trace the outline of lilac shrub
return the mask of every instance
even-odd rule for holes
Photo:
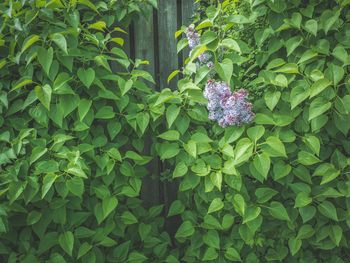
[[[204,91],[204,97],[209,100],[207,107],[209,111],[208,119],[217,121],[222,128],[233,125],[238,126],[252,121],[255,115],[252,111],[252,105],[248,100],[248,93],[246,90],[242,89],[232,93],[228,84],[223,82],[217,82],[214,80],[209,80]],[[186,31],[186,36],[191,50],[200,44],[200,34],[195,30],[194,25],[190,25]],[[210,69],[214,69],[214,63],[210,60],[211,56],[208,52],[204,52],[198,56],[199,62],[207,65]]]
[[[222,128],[233,125],[237,125],[238,126],[246,123],[250,123],[253,119],[255,115],[252,111],[252,104],[248,100],[248,93],[245,89],[241,89],[232,93],[228,84],[223,82],[217,82],[214,80],[208,80],[207,84],[204,91],[204,96],[208,101],[207,109],[209,110],[209,119],[212,120],[217,121]]]

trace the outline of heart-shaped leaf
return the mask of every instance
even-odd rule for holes
[[[93,82],[95,78],[95,71],[91,68],[86,69],[80,68],[79,69],[77,73],[79,78],[84,85],[88,88],[90,87]]]

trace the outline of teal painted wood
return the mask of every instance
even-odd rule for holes
[[[153,8],[149,6],[149,9],[145,12],[152,14],[147,17],[148,18],[141,16],[137,22],[134,23],[134,39],[135,53],[135,57],[140,59],[149,61],[149,65],[142,66],[142,69],[146,70],[151,73],[154,78],[155,76],[155,52],[154,33],[155,27],[154,29],[153,12]]]
[[[134,23],[134,38],[135,58],[149,61],[149,65],[143,65],[141,68],[151,73],[154,78],[155,76],[156,67],[155,58],[154,29],[153,12],[153,8],[148,8],[150,9],[145,11],[153,14],[146,17],[141,17],[138,21]],[[141,192],[141,198],[145,203],[147,207],[161,203],[160,192],[160,180],[158,160],[153,160],[148,166],[149,174],[143,178],[143,182]],[[145,149],[145,154],[149,155],[151,147],[152,142],[150,138],[146,140]],[[154,88],[155,88],[153,84],[147,83]]]
[[[176,89],[177,77],[172,80],[170,84],[167,83],[167,79],[170,73],[179,68],[188,55],[188,50],[185,50],[180,56],[180,65],[179,62],[179,56],[176,51],[176,44],[175,33],[182,24],[187,26],[190,22],[190,18],[194,10],[193,0],[158,0],[158,9],[153,11],[155,16],[150,16],[146,19],[141,17],[139,21],[134,23],[128,36],[124,36],[125,40],[124,50],[132,57],[149,61],[149,64],[141,67],[151,73],[157,82],[156,90],[167,88]],[[165,204],[165,213],[167,213],[172,202],[176,200],[178,189],[178,182],[161,182],[159,175],[167,169],[159,160],[156,160],[148,166],[152,180],[149,176],[144,179],[141,194],[141,198],[148,206],[158,204]],[[175,217],[166,220],[166,228],[173,237],[178,227],[180,221]],[[145,147],[145,153],[149,152],[151,147],[151,140],[149,140]],[[120,66],[113,64],[113,70],[120,71]]]
[[[176,48],[175,32],[178,30],[178,11],[177,0],[158,0],[158,59],[159,67],[158,78],[160,89],[169,88],[174,89],[176,88],[177,78],[174,78],[168,85],[167,80],[168,76],[175,70],[178,69],[178,58]],[[167,213],[172,202],[177,199],[178,184],[175,182],[164,181],[162,189],[163,189],[163,202],[165,206],[165,212]],[[179,225],[179,220],[175,217],[166,218],[165,227],[168,233],[173,237]],[[167,169],[167,167],[163,167],[163,169]]]
[[[178,69],[178,59],[176,49],[176,43],[174,35],[177,30],[177,0],[158,0],[158,47],[159,73],[158,71],[160,89],[169,88],[175,89],[176,85],[176,80],[172,81],[168,86],[167,80],[168,76],[175,70]]]
[[[195,8],[194,4],[194,0],[182,0],[182,20],[182,24],[185,25],[189,25],[191,21],[191,17],[193,16]]]

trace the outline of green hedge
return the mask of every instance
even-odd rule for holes
[[[183,222],[176,234],[185,262],[230,262],[234,261],[253,262],[279,261],[288,262],[347,262],[350,258],[348,250],[350,220],[349,209],[350,184],[349,172],[350,84],[349,78],[350,50],[350,1],[316,1],[284,0],[238,1],[225,0],[220,6],[213,1],[200,1],[200,10],[193,20],[201,36],[201,44],[193,49],[183,73],[185,77],[178,84],[179,88],[176,92],[163,91],[161,96],[170,96],[172,100],[166,101],[168,126],[180,143],[159,141],[158,152],[162,159],[166,159],[169,166],[169,177],[180,178],[179,198],[170,208],[170,215],[180,214]],[[256,115],[254,123],[241,127],[220,128],[215,122],[209,122],[202,92],[208,78],[229,82],[233,91],[244,87],[250,92]],[[215,66],[213,70],[197,62],[196,58],[203,51],[211,54]],[[179,41],[178,50],[187,44],[185,39]],[[169,145],[174,149],[174,157],[168,154]],[[185,32],[185,27],[177,33]]]
[[[47,0],[24,1],[7,0],[0,3],[0,177],[0,262],[123,262],[160,261],[167,256],[166,249],[170,242],[169,236],[162,228],[164,219],[160,217],[162,205],[146,209],[138,198],[143,176],[151,173],[144,167],[151,159],[145,152],[144,134],[150,118],[145,99],[152,91],[143,80],[154,81],[148,73],[139,69],[141,61],[132,62],[122,48],[126,31],[122,29],[152,1],[131,1]],[[111,63],[115,67],[112,74]]]
[[[6,262],[237,262],[347,262],[350,258],[348,250],[350,193],[349,172],[350,87],[349,76],[350,22],[349,1],[256,0],[252,1],[227,0],[223,1],[197,0],[199,8],[193,20],[202,42],[192,51],[182,71],[174,71],[169,80],[180,72],[183,76],[175,91],[163,87],[159,94],[148,87],[151,76],[139,68],[143,61],[131,61],[123,50],[123,27],[154,1],[129,1],[49,0],[24,1],[6,0],[0,4],[0,197],[0,260]],[[252,124],[223,128],[208,119],[207,102],[202,93],[208,79],[228,82],[233,91],[241,88],[248,89],[256,116]],[[163,162],[162,180],[179,184],[178,198],[163,215],[163,205],[146,209],[139,197],[143,177],[150,174],[149,162],[157,157]],[[164,219],[180,215],[182,219],[173,241],[163,228]],[[199,63],[197,58],[203,51],[211,55],[214,69]],[[179,53],[188,43],[184,37],[178,43]],[[176,33],[177,38],[187,31],[184,27]]]

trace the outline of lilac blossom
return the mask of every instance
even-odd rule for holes
[[[207,107],[209,111],[209,119],[217,121],[221,127],[225,127],[233,125],[241,125],[245,123],[250,123],[253,119],[255,115],[252,111],[252,104],[248,100],[248,93],[246,90],[242,89],[232,93],[227,83],[221,82],[216,82],[213,80],[209,80],[205,88],[204,93],[204,97],[208,99],[208,103]]]
[[[194,25],[191,25],[187,28],[186,33],[186,38],[187,36],[189,46],[191,50],[193,49],[200,44],[200,37],[197,31],[195,30]],[[204,52],[198,56],[198,60],[202,63],[207,63],[207,66],[210,68],[214,67],[210,60],[211,59],[211,55],[207,52]]]

